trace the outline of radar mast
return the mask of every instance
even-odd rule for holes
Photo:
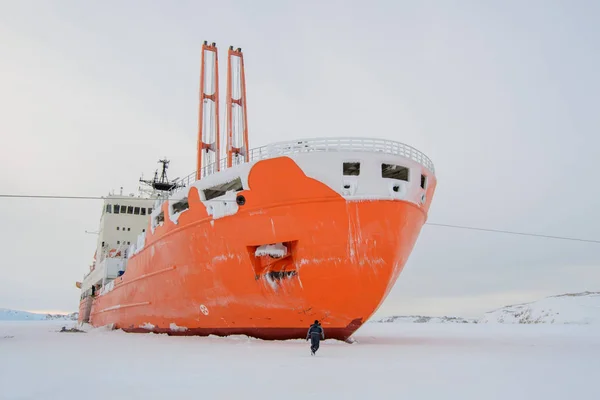
[[[162,197],[165,195],[163,193],[172,191],[177,188],[186,186],[181,183],[177,183],[178,178],[171,181],[168,179],[167,174],[168,164],[171,162],[165,158],[157,162],[162,164],[162,170],[159,178],[158,169],[155,172],[153,180],[144,180],[143,177],[138,180],[147,187],[149,187],[152,189],[144,188],[140,187],[140,189],[138,190],[148,193],[152,195],[156,194]]]

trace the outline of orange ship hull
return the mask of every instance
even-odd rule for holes
[[[389,293],[406,263],[426,218],[429,201],[422,205],[400,200],[348,201],[325,184],[306,176],[294,161],[284,156],[257,162],[249,172],[248,189],[237,193],[246,199],[234,215],[216,219],[209,215],[195,186],[188,193],[189,209],[182,213],[176,223],[165,217],[163,224],[152,230],[148,227],[144,248],[129,259],[125,274],[114,281],[114,288],[92,300],[90,323],[95,326],[113,324],[117,328],[132,332],[163,332],[179,335],[219,335],[244,334],[265,339],[304,338],[309,326],[315,319],[321,320],[327,338],[347,339],[374,313]],[[288,253],[282,258],[254,255],[258,246],[282,242]],[[432,198],[435,183],[427,188],[427,198]],[[168,201],[161,207],[168,216]]]

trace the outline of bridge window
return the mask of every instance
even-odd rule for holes
[[[141,215],[146,215],[146,208],[144,207],[142,207],[140,211],[141,213]]]
[[[133,214],[133,206],[128,206],[127,209],[127,213],[129,214]]]
[[[421,177],[421,188],[426,189],[427,187],[427,178],[426,176],[422,174]]]
[[[120,207],[117,203],[115,206],[114,204],[114,212],[115,214],[119,214],[120,212]]]
[[[393,164],[382,164],[382,177],[384,178],[395,179],[399,180],[408,181],[409,172],[408,168],[401,166]]]
[[[344,162],[343,165],[343,175],[348,176],[358,176],[360,173],[360,163],[358,162]]]
[[[134,207],[134,213],[135,215],[139,215],[140,213],[140,207]]]
[[[112,208],[110,204],[107,204],[106,207],[106,211],[107,213],[111,213],[111,208]]]
[[[243,190],[243,186],[240,178],[239,177],[234,180],[223,184],[214,186],[203,190],[204,195],[206,200],[210,200],[217,197],[221,196],[225,194],[229,191],[237,192]]]

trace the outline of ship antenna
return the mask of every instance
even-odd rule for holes
[[[170,161],[166,159],[166,156],[165,159],[159,160],[159,163],[162,163],[162,171],[160,181],[163,182],[168,182],[166,171],[168,167],[168,165]]]

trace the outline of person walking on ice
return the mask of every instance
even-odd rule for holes
[[[315,320],[313,325],[311,325],[308,331],[306,340],[311,339],[311,355],[315,355],[316,352],[319,348],[319,344],[321,339],[325,340],[324,335],[324,331],[320,324],[318,320]]]

